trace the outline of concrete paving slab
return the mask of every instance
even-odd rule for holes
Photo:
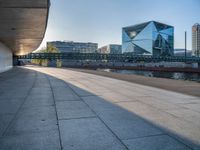
[[[133,102],[131,103],[121,103],[117,104],[119,105],[123,108],[138,115],[142,118],[150,122],[156,126],[161,128],[164,132],[168,132],[171,136],[172,135],[184,143],[184,142],[188,145],[192,146],[191,142],[186,142],[189,140],[185,137],[190,137],[190,140],[198,139],[200,138],[200,134],[193,130],[195,128],[199,128],[197,124],[196,126],[193,122],[190,123],[183,118],[173,115],[160,109],[156,109],[152,107],[150,107],[139,102]],[[168,111],[172,111],[174,110],[170,110]],[[182,109],[177,110],[178,111]]]
[[[2,94],[0,99],[4,99],[2,100],[9,99],[24,99],[28,93],[28,91],[25,93],[19,93],[15,91],[16,92],[13,92],[9,90],[8,91],[10,92],[6,92]]]
[[[171,136],[174,137],[185,144],[195,149],[197,146],[199,150],[200,144],[198,140],[199,138],[200,140],[199,127],[195,124],[191,124],[193,123],[184,120],[168,113],[163,113],[163,112],[157,115],[153,114],[142,116],[151,122],[156,126],[160,128]]]
[[[82,101],[64,101],[60,102],[56,102],[56,106],[59,120],[60,119],[70,119],[75,118],[90,117],[94,117],[95,115],[86,104]]]
[[[198,112],[185,108],[186,109],[182,108],[184,109],[169,110],[165,111],[168,112],[170,114],[171,114],[177,117],[182,120],[185,120],[197,125],[200,129],[200,112]]]
[[[119,107],[116,107],[118,106],[107,101],[99,96],[88,96],[86,97],[82,97],[83,100],[97,113],[104,112],[106,110],[115,110],[119,111]]]
[[[158,114],[159,116],[160,111],[159,109],[145,103],[142,102],[144,101],[136,101],[134,102],[123,102],[117,103],[118,106],[122,108],[124,108],[124,109],[139,115],[142,117],[149,114]]]
[[[56,81],[58,80],[55,81],[55,78],[54,80],[50,80],[52,87],[66,87],[67,89],[67,83],[63,81],[58,81],[60,80]]]
[[[130,114],[130,112],[120,112],[118,113],[112,110],[108,110],[99,114],[100,117],[115,134],[121,139],[128,139],[140,137],[155,135],[164,133],[160,130],[160,129],[140,118],[136,115],[134,114]]]
[[[84,89],[86,88],[82,89],[80,88],[82,87],[77,87],[70,84],[69,85],[69,86],[72,90],[73,88],[73,90],[78,96],[83,97],[91,96],[95,96],[95,94],[87,91],[87,90]]]
[[[44,94],[51,95],[52,93],[51,88],[49,87],[42,87],[35,85],[34,86],[31,90],[30,94],[37,95],[44,95],[42,94],[46,95]]]
[[[49,82],[45,74],[39,73],[37,71],[37,77],[36,78],[35,85],[38,85],[35,87],[42,87],[43,88],[47,87],[48,89],[49,85]]]
[[[138,137],[153,135],[160,134],[162,133],[162,131],[154,127],[149,123],[146,122],[137,115],[133,113],[131,113],[123,109],[116,105],[114,105],[101,98],[97,96],[91,96],[87,97],[84,97],[83,100],[93,109],[108,126],[117,134],[120,139],[126,139]]]
[[[178,105],[174,103],[168,101],[162,100],[160,97],[159,99],[153,96],[145,96],[147,97],[142,97],[138,98],[138,101],[148,105],[155,108],[162,110],[172,110],[180,109],[183,107],[180,105]]]
[[[57,89],[53,89],[54,95],[55,100],[58,101],[71,101],[76,100],[74,101],[79,100],[80,100],[79,96],[76,95],[71,89],[59,88]]]
[[[86,118],[88,119],[83,119],[63,120],[59,121],[60,126],[61,134],[63,149],[66,150],[105,150],[103,149],[110,150],[124,150],[126,149],[118,140],[106,127],[101,121],[96,118],[89,118],[91,119]]]
[[[28,97],[26,101],[25,102],[22,107],[25,108],[39,107],[48,106],[53,106],[54,104],[53,98],[52,97],[50,98],[40,98],[36,99],[32,97]]]
[[[0,115],[0,137],[3,136],[4,131],[5,131],[12,119],[13,119],[14,115],[4,114],[5,115]]]
[[[191,98],[187,98],[183,97],[181,98],[177,98],[169,99],[165,100],[166,102],[176,104],[181,104],[179,105],[183,104],[184,106],[184,104],[193,103],[200,103],[200,99],[195,97]]]
[[[36,133],[26,134],[15,136],[9,136],[0,138],[0,149],[3,150],[58,150],[62,149],[60,147],[59,135],[57,130],[53,130],[53,131],[44,132]]]
[[[192,150],[186,146],[182,143],[181,143],[174,139],[166,135],[160,135],[158,136],[152,136],[140,138],[133,139],[127,140],[123,140],[123,141],[130,150]]]
[[[52,93],[44,93],[40,94],[30,93],[27,98],[29,100],[34,100],[47,99],[52,99],[53,98]]]
[[[25,108],[21,109],[12,123],[9,127],[5,135],[19,135],[25,133],[36,132],[47,131],[57,129],[57,122],[56,118],[55,109],[51,106],[47,106],[43,107],[39,107]]]
[[[200,103],[198,102],[199,103],[194,102],[193,103],[189,103],[181,105],[182,107],[187,108],[191,110],[196,111],[200,113]]]
[[[5,114],[15,114],[19,108],[22,103],[22,101],[18,101],[14,100],[10,101],[12,100],[1,100],[0,103],[0,115]]]
[[[110,92],[112,93],[105,93],[100,96],[101,97],[111,102],[115,103],[122,102],[133,101],[137,101],[138,99],[134,97],[130,97],[123,95],[119,94],[121,93],[114,92]]]
[[[35,86],[38,87],[46,88],[50,88],[50,87],[49,83],[44,82],[46,83],[40,82],[39,81],[35,83]]]
[[[70,94],[74,94],[72,90],[68,87],[52,87],[53,89],[54,94],[59,96],[59,94],[64,95]]]
[[[195,150],[199,150],[200,140],[198,109],[199,98],[185,95],[136,84],[98,76],[73,71],[65,69],[34,67],[29,68],[37,71],[36,72],[22,68],[18,69],[18,72],[5,82],[0,78],[0,101],[14,101],[23,102],[22,95],[25,95],[26,100],[22,107],[17,114],[12,113],[10,116],[6,117],[7,113],[0,117],[0,133],[3,133],[10,122],[11,122],[5,133],[0,139],[6,149],[12,149],[15,145],[24,150],[28,145],[36,149],[42,148],[49,149],[45,146],[38,141],[34,140],[33,134],[37,134],[45,138],[42,133],[46,132],[59,131],[58,126],[60,127],[61,139],[64,148],[69,149],[124,149],[124,142],[129,149],[140,148],[149,149],[147,148],[158,149],[165,143],[167,145],[163,148],[170,149],[172,144],[177,149],[185,149],[184,144],[190,146]],[[60,120],[57,127],[56,110],[58,115],[67,120]],[[57,142],[51,144],[53,149],[57,149]],[[90,116],[91,108],[97,116]],[[24,141],[27,137],[29,143],[24,143]],[[53,138],[53,133],[50,137],[46,136],[46,138]],[[15,92],[19,93],[16,99]],[[53,104],[55,99],[57,107]],[[9,74],[4,77],[4,81],[9,75]],[[16,117],[12,121],[12,115]],[[180,109],[187,109],[187,111],[183,111]],[[51,143],[44,140],[44,143]],[[159,139],[154,139],[154,137],[159,137]],[[178,139],[182,144],[174,139]],[[30,93],[27,92],[31,89]]]
[[[183,103],[184,105],[184,103],[200,101],[199,98],[186,95],[180,94],[174,94],[174,92],[169,93],[168,90],[166,93],[159,91],[159,94],[156,94],[156,95],[152,93],[151,96],[151,97],[155,97],[153,98],[164,101],[169,103],[176,104]],[[169,96],[170,94],[170,98]]]

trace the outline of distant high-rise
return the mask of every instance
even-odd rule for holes
[[[198,56],[199,58],[200,54],[200,24],[196,23],[198,24],[193,25],[192,30],[192,51],[194,56]]]

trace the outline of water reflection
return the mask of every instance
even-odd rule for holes
[[[196,73],[189,73],[173,72],[165,72],[151,71],[147,71],[131,70],[120,70],[110,69],[106,69],[103,71],[112,72],[123,74],[129,74],[142,75],[148,77],[152,77],[167,78],[179,80],[188,80],[193,81],[200,82],[200,74]]]

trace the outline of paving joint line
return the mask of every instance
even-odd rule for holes
[[[2,136],[6,136],[5,135],[9,128],[12,124],[16,118],[20,111],[22,109],[25,102],[30,94],[32,90],[35,85],[37,78],[37,74],[35,71],[35,77],[32,85],[27,94],[23,100],[20,106],[17,111],[8,125],[4,131],[2,135]]]
[[[84,102],[97,116],[108,129],[112,132],[121,143],[122,144],[126,147],[127,150],[128,148],[118,136],[109,128],[106,124],[99,116],[85,101],[79,96]],[[170,134],[166,134],[175,140],[181,143],[192,150],[192,148],[181,141],[174,137],[169,135]],[[77,91],[75,91],[70,87],[72,90],[73,91],[76,93],[77,97],[78,95],[76,92]],[[125,95],[120,92],[120,95],[121,93],[124,97]],[[162,128],[157,127],[160,129]],[[81,84],[80,81],[79,83]],[[152,107],[151,104],[150,106]],[[109,87],[108,89],[110,89]]]
[[[123,142],[112,130],[100,117],[87,103],[80,97],[83,101],[91,110],[97,117],[104,125],[113,135],[119,142],[120,143],[127,149],[125,150],[129,150],[129,149]],[[75,92],[77,91],[75,91],[70,87],[73,92],[78,96],[79,95]]]
[[[151,124],[155,126],[165,133],[170,137],[175,140],[181,143],[192,150],[194,149],[192,148],[188,145],[172,135],[174,134],[172,133],[167,129],[164,129],[161,125],[157,125]],[[175,117],[175,118],[180,120],[179,117],[173,115],[169,113],[164,110],[161,109],[149,104],[143,103],[145,102],[140,101],[141,103],[150,107],[157,109],[157,110],[165,113],[173,117]],[[148,119],[143,119],[145,121]]]
[[[73,120],[84,119],[97,118],[97,116],[91,116],[87,117],[83,117],[71,118],[65,118],[67,119],[63,118],[59,119],[59,121],[63,121],[67,120],[65,121],[69,120]]]
[[[20,133],[16,133],[11,135],[0,136],[0,139],[3,139],[9,137],[14,137],[23,136],[35,134],[47,133],[53,131],[57,131],[57,129],[53,129],[49,130],[51,129],[47,130],[35,131],[28,131]]]
[[[56,102],[55,97],[52,85],[50,80],[48,76],[50,76],[48,74],[44,76],[48,79],[48,80],[51,90],[54,103],[54,107],[56,115],[57,124],[58,128],[59,138],[60,145],[60,149],[63,150],[62,140],[61,135],[59,123],[58,112],[57,113]]]
[[[83,101],[80,99],[78,100],[55,100],[56,103],[63,102],[70,102],[77,101],[75,102],[79,101]]]
[[[98,119],[105,125],[108,129],[119,141],[123,146],[126,146],[124,147],[128,150],[128,148],[118,136],[109,128],[106,124],[99,116],[85,101],[77,94],[75,90],[68,85],[67,86],[79,97],[80,97],[81,100],[95,113],[93,114],[96,114]],[[162,129],[166,132],[167,132],[166,134],[173,139],[181,143],[190,149],[192,150],[194,149],[184,143],[180,140],[176,138],[172,135],[170,135],[171,133],[169,131]],[[61,74],[62,77],[64,77],[63,74],[64,73],[58,73]],[[124,94],[120,92],[120,95],[121,93],[124,97],[125,96]],[[145,104],[150,106],[152,107],[151,105],[147,104]],[[128,81],[124,81],[126,82],[130,83]],[[82,84],[81,82],[77,82],[81,84]],[[163,128],[157,127],[160,129],[161,129]],[[67,84],[66,81],[65,84]],[[85,86],[87,87],[85,84],[84,85]],[[136,84],[139,85],[141,84]],[[110,78],[109,76],[108,78]],[[108,89],[110,89],[109,87]],[[143,89],[142,87],[141,89]]]
[[[123,141],[128,140],[140,139],[144,138],[153,137],[165,135],[169,136],[167,135],[169,134],[163,133],[159,134],[155,134],[144,136],[139,136],[134,138],[122,139]]]

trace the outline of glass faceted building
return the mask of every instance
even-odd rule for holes
[[[125,53],[131,53],[135,55],[144,55],[163,56],[172,56],[174,52],[174,27],[161,23],[153,21],[149,21],[144,23],[132,26],[122,28],[122,52]]]

